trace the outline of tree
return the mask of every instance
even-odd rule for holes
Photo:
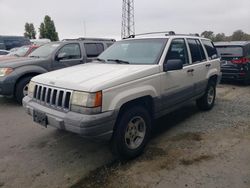
[[[216,35],[214,39],[215,42],[222,41],[226,41],[227,39],[226,35],[223,33],[220,33],[216,34]]]
[[[213,40],[214,40],[214,36],[215,38],[214,33],[213,31],[205,31],[201,33],[201,36],[205,38],[207,38]]]
[[[26,23],[25,26],[25,31],[24,36],[30,39],[36,39],[36,33],[35,28],[33,24],[34,23]]]
[[[39,39],[40,38],[47,38],[51,40],[52,41],[57,41],[59,40],[58,35],[58,33],[56,31],[55,25],[53,20],[47,15],[46,15],[44,19],[44,20],[43,24],[42,22],[39,29],[40,35]]]
[[[248,34],[243,32],[242,30],[238,30],[236,31],[235,31],[231,37],[231,40],[234,41],[241,41],[250,40],[250,38]]]
[[[42,23],[40,24],[39,33],[40,33],[39,37],[40,39],[45,38],[46,38],[45,33],[45,28],[44,23]]]

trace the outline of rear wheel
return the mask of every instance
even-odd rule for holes
[[[196,101],[196,103],[199,109],[204,110],[209,110],[213,108],[215,102],[216,92],[216,82],[212,80],[209,80],[206,90],[205,94],[200,98]]]
[[[32,77],[25,77],[23,78],[18,82],[16,86],[15,95],[16,99],[19,104],[22,104],[22,99],[26,96],[28,95],[28,85]]]
[[[143,151],[150,137],[151,129],[151,119],[149,114],[147,110],[142,106],[134,106],[134,107],[127,109],[121,114],[119,120],[118,118],[116,129],[114,132],[112,143],[112,148],[113,154],[119,158],[120,159],[131,159],[141,154]]]

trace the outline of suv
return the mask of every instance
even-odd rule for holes
[[[222,74],[222,80],[233,80],[240,81],[246,84],[250,84],[250,41],[234,41],[230,42],[216,42],[215,45],[219,54],[221,57],[222,62],[221,66]]]
[[[112,39],[83,38],[78,39],[68,40],[57,42],[49,43],[42,46],[30,53],[28,57],[12,58],[8,58],[1,60],[0,67],[0,95],[10,96],[14,96],[20,104],[24,96],[27,95],[28,89],[28,84],[31,78],[39,74],[45,73],[51,71],[67,67],[92,61],[94,59],[102,52],[112,44],[116,41]]]
[[[115,155],[121,158],[129,159],[135,157],[141,153],[149,139],[151,131],[154,127],[152,124],[153,120],[162,116],[190,101],[196,100],[198,107],[202,110],[210,110],[214,105],[216,93],[216,86],[220,79],[220,59],[218,58],[216,50],[210,40],[196,36],[186,35],[177,35],[172,32],[159,37],[147,35],[139,37],[136,36],[117,42],[100,55],[96,61],[90,64],[81,65],[41,75],[33,78],[29,85],[28,95],[23,99],[23,105],[29,115],[33,116],[33,120],[45,127],[50,126],[76,133],[88,138],[98,138],[112,140],[112,148]]]
[[[0,49],[7,50],[9,50],[13,48],[20,47],[25,45],[29,45],[31,44],[30,40],[22,36],[1,36],[0,34]]]

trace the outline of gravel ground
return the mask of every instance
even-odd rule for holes
[[[208,112],[199,112],[193,103],[162,118],[156,122],[152,139],[143,155],[132,161],[120,163],[113,160],[107,143],[95,143],[83,139],[76,135],[55,130],[51,128],[46,129],[32,123],[30,118],[24,112],[22,108],[17,105],[10,99],[0,98],[0,187],[113,187],[158,187],[169,187],[173,188],[186,187],[209,187],[250,188],[250,147],[246,147],[250,145],[250,87],[236,85],[219,85],[216,104],[213,110]]]

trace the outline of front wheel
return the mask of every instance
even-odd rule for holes
[[[147,110],[142,106],[135,106],[133,107],[125,110],[120,116],[120,117],[117,122],[116,129],[114,132],[112,143],[112,148],[113,154],[119,158],[120,159],[131,159],[136,157],[142,153],[150,137],[151,129],[151,119],[149,114]]]
[[[19,104],[22,104],[22,100],[27,94],[28,96],[28,85],[32,77],[25,77],[23,78],[18,82],[16,86],[15,95],[16,99]]]
[[[200,98],[196,101],[196,103],[199,109],[204,110],[209,110],[213,108],[215,102],[216,92],[216,83],[214,81],[210,80],[208,83],[205,94]]]

